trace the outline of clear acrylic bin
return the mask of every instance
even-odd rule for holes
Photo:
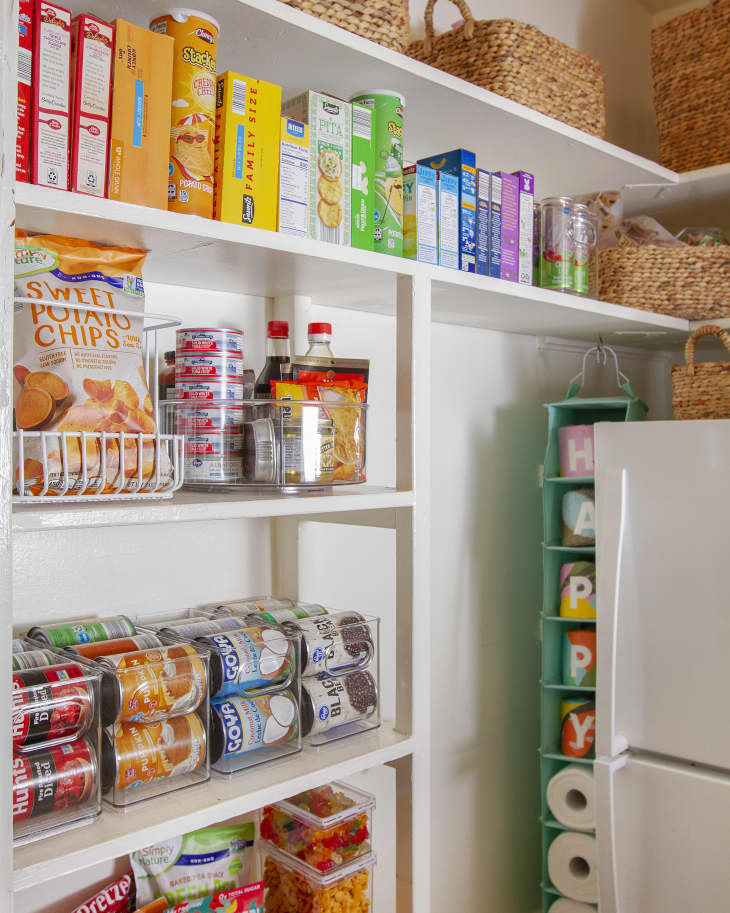
[[[14,844],[19,845],[74,827],[89,823],[101,812],[100,741],[100,673],[91,665],[25,639],[20,639],[27,649],[14,654],[14,661],[21,657],[22,668],[12,672],[12,730],[13,752],[12,769]]]
[[[265,855],[264,872],[265,893],[264,908],[265,913],[326,913],[369,913],[372,909],[373,874],[376,858],[374,854],[359,858],[350,865],[325,874],[314,873],[308,866],[267,845],[264,850]]]
[[[341,782],[334,782],[302,793],[264,808],[260,828],[261,836],[280,850],[304,863],[317,873],[327,873],[371,853],[372,815],[376,797]]]
[[[219,423],[224,430],[201,430],[194,417],[201,407],[195,400],[168,400],[163,405],[175,413],[175,429],[185,435],[185,487],[200,490],[222,490],[252,487],[293,492],[345,484],[357,484],[365,481],[367,403],[343,401],[341,395],[332,393],[338,398],[329,401],[253,400],[236,401],[212,400],[204,402],[206,411],[222,409]],[[243,417],[240,426],[233,422],[239,414]],[[234,407],[241,411],[229,416]]]

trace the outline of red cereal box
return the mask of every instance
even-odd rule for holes
[[[69,185],[69,154],[71,11],[46,0],[35,0],[33,25],[32,90],[32,133],[31,178],[33,183],[67,190]]]
[[[71,51],[72,56],[71,85],[72,110],[70,143],[71,153],[70,190],[102,197],[106,196],[106,185],[111,97],[111,81],[114,35],[113,25],[85,12],[73,19]]]
[[[16,180],[26,182],[30,181],[30,136],[32,99],[31,88],[33,38],[33,0],[19,0],[17,86],[17,122],[16,145]]]

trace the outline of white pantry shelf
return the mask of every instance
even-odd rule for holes
[[[730,233],[730,163],[715,166],[679,174],[677,183],[642,183],[624,188],[626,215],[648,214],[653,216],[672,232],[676,233],[684,227],[699,226],[721,227]]]
[[[207,783],[173,794],[169,798],[141,804],[124,812],[111,811],[106,808],[93,824],[16,849],[14,853],[13,890],[18,891],[129,853],[133,850],[243,814],[315,786],[408,756],[413,752],[413,738],[395,731],[391,723],[384,723],[379,729],[335,742],[318,749],[305,749],[299,754],[257,767],[229,779],[214,777]]]
[[[413,492],[369,485],[337,487],[307,494],[289,495],[266,493],[212,493],[189,491],[179,491],[171,499],[125,500],[117,502],[52,503],[13,505],[13,532],[31,532],[35,531],[214,520],[247,519],[344,513],[411,507],[415,501]]]

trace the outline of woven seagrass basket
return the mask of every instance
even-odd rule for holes
[[[708,6],[685,13],[652,30],[652,63],[655,107],[659,140],[660,160],[663,165],[680,172],[712,166],[730,161],[730,0],[714,0]]]
[[[620,245],[599,253],[599,299],[606,301],[691,320],[715,319],[730,316],[730,246],[713,247],[683,246]]]
[[[412,57],[599,137],[605,136],[605,106],[604,73],[601,63],[545,34],[533,26],[511,19],[475,20],[465,0],[453,0],[463,16],[464,25],[435,37],[433,22],[434,0],[428,0],[425,12],[425,39],[410,43],[407,53]]]
[[[687,341],[685,349],[685,365],[673,365],[671,371],[673,390],[672,402],[675,419],[730,419],[730,361],[695,363],[695,351],[698,340],[704,336],[715,335],[721,339],[726,348],[730,351],[730,332],[715,325],[705,325],[694,331]]]
[[[401,52],[405,50],[409,41],[409,19],[408,0],[281,0],[288,5],[308,13],[388,48]]]

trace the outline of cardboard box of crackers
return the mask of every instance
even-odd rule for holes
[[[287,117],[281,117],[280,164],[279,185],[278,232],[304,237],[308,235],[308,188],[309,166],[309,126]]]

